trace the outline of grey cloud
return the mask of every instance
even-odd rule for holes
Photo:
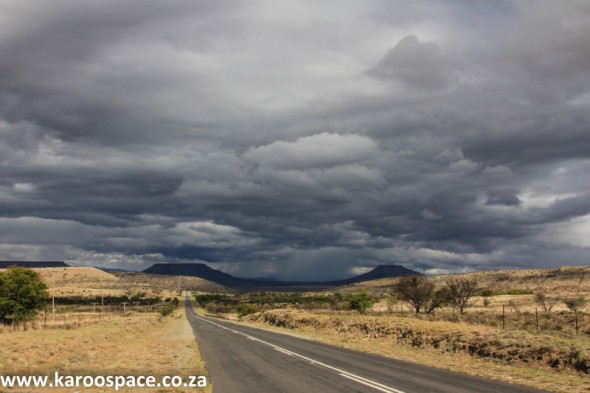
[[[457,5],[439,2],[313,2],[281,3],[193,1],[148,2],[138,9],[134,2],[98,2],[61,1],[33,3],[0,0],[0,233],[0,253],[4,259],[53,259],[136,268],[155,262],[203,261],[239,275],[291,278],[331,279],[382,263],[399,263],[430,272],[584,263],[588,252],[583,223],[589,214],[588,201],[590,79],[587,72],[589,7],[577,2]]]
[[[436,89],[445,87],[447,85],[451,70],[450,61],[444,56],[436,43],[432,42],[421,42],[416,35],[409,35],[400,40],[375,66],[368,71],[369,75],[388,80],[398,80],[404,84],[409,88],[417,88]]]
[[[494,190],[488,194],[486,204],[491,205],[519,206],[521,202],[519,198],[515,195],[514,191],[508,190]]]

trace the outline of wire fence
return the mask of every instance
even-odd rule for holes
[[[110,320],[114,318],[124,316],[120,313],[64,313],[56,314],[44,313],[35,319],[30,321],[26,321],[7,325],[0,325],[0,333],[7,333],[21,331],[36,330],[59,329],[72,329],[99,323],[100,322]]]
[[[165,304],[146,305],[142,305],[137,302],[121,305],[107,305],[103,306],[97,305],[92,306],[84,305],[69,305],[56,307],[56,312],[48,311],[41,312],[34,320],[4,325],[0,323],[0,334],[13,332],[35,330],[62,329],[73,329],[98,323],[116,318],[128,316],[132,314],[159,312]]]
[[[524,310],[507,305],[492,308],[478,307],[468,307],[463,314],[449,308],[437,309],[427,313],[423,311],[417,314],[409,305],[400,302],[389,310],[367,311],[365,316],[409,318],[431,321],[440,321],[493,327],[506,330],[522,330],[534,333],[547,333],[564,337],[581,336],[590,336],[590,318],[584,310],[563,310],[547,312],[540,308],[533,307]],[[310,310],[316,313],[330,315],[356,315],[357,311],[347,310]]]

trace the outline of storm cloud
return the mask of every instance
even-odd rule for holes
[[[202,262],[237,275],[319,280],[341,278],[379,264],[398,263],[427,273],[588,264],[590,255],[590,47],[590,5],[585,1],[540,2],[266,1],[181,1],[158,2],[53,0],[41,2],[0,1],[0,259],[62,259],[73,264],[142,269],[156,262]]]

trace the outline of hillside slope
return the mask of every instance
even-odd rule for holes
[[[486,271],[460,274],[454,275],[458,277],[473,278],[477,279],[479,286],[484,289],[489,289],[495,292],[500,292],[518,289],[534,291],[532,292],[542,291],[554,293],[563,293],[590,292],[590,266],[564,266],[559,268],[547,269],[531,269]],[[351,286],[352,289],[369,289],[382,290],[391,287],[398,279],[386,278],[358,283]],[[431,276],[433,280],[440,281],[444,280],[451,275],[438,275]]]
[[[202,278],[233,289],[250,290],[278,290],[303,291],[348,285],[369,280],[384,278],[398,277],[405,275],[417,275],[421,274],[398,265],[382,265],[377,267],[371,271],[364,274],[343,280],[320,282],[284,281],[267,281],[259,279],[248,279],[235,277],[212,268],[204,264],[194,263],[167,264],[163,263],[158,263],[143,271],[144,273],[164,275],[185,276],[190,276]]]
[[[70,266],[61,261],[0,261],[0,269],[5,269],[11,266],[15,266],[31,268],[61,268]]]

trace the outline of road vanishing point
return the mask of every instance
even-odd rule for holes
[[[208,372],[214,393],[341,393],[345,392],[378,393],[464,393],[530,393],[543,391],[415,364],[380,356],[360,352],[282,334],[200,316],[195,313],[188,297],[185,302],[188,320],[192,327]]]

